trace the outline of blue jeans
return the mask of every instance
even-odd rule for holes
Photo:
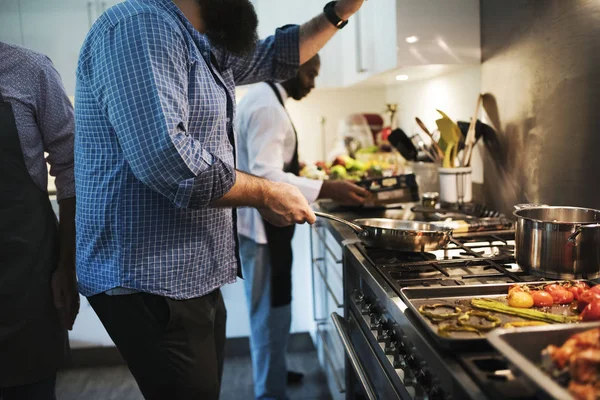
[[[240,236],[240,250],[246,297],[249,311],[251,331],[250,339],[255,398],[262,400],[285,400],[287,379],[286,353],[291,321],[291,305],[272,308],[271,303],[271,273],[268,248],[266,244],[259,244],[248,238]]]

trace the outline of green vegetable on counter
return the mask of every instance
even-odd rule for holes
[[[336,165],[332,167],[331,166],[330,175],[332,179],[345,179],[347,176],[347,172],[346,168],[340,165]]]
[[[578,316],[568,316],[558,315],[532,309],[527,309],[512,307],[498,301],[490,299],[480,298],[482,299],[475,299],[471,300],[471,305],[476,308],[521,317],[527,319],[553,323],[569,323],[578,321]]]
[[[368,147],[359,149],[356,153],[359,154],[373,154],[378,152],[379,148],[378,146],[370,146]]]

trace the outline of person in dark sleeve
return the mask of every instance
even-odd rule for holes
[[[284,26],[269,38],[257,42],[257,17],[250,0],[130,0],[110,8],[94,24],[81,49],[77,71],[76,108],[75,171],[77,198],[77,267],[80,292],[86,296],[127,363],[146,399],[217,399],[220,393],[226,313],[219,287],[235,281],[239,268],[235,207],[255,207],[274,227],[315,221],[315,216],[297,187],[252,176],[236,170],[234,149],[235,85],[271,80],[284,80],[296,74],[298,66],[314,56],[344,22],[361,7],[363,0],[342,0],[328,4],[327,11],[302,26]]]
[[[4,400],[34,399],[39,400],[55,399],[55,383],[57,370],[62,364],[68,351],[67,329],[71,329],[80,305],[75,274],[75,199],[73,151],[74,127],[73,108],[65,92],[59,75],[47,57],[26,49],[0,42],[0,193],[0,317],[0,398]],[[58,224],[50,202],[47,187],[48,174],[45,152],[55,183],[59,205],[60,220]]]
[[[250,338],[254,380],[255,399],[286,399],[286,384],[288,380],[292,383],[301,380],[302,374],[287,370],[286,351],[291,321],[292,279],[292,241],[294,226],[276,227],[264,220],[258,211],[250,208],[239,209],[238,228],[246,297],[250,317],[251,333]],[[296,76],[281,83],[261,83],[249,90],[238,106],[236,139],[238,163],[240,170],[275,181],[288,183],[297,187],[309,203],[321,198],[332,198],[343,205],[362,205],[370,193],[366,190],[350,182],[342,181],[320,181],[298,176],[300,171],[297,134],[285,107],[285,101],[290,97],[297,101],[307,96],[315,86],[315,80],[320,70],[320,57],[316,55],[300,67]]]

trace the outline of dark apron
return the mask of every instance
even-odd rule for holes
[[[68,346],[66,331],[60,327],[58,314],[52,302],[51,286],[51,276],[57,264],[57,220],[46,192],[37,187],[26,168],[12,107],[0,94],[0,387],[16,386],[35,382],[52,376],[63,362]]]
[[[270,259],[271,271],[271,303],[272,307],[284,306],[290,304],[292,299],[292,264],[293,260],[292,249],[292,240],[295,229],[295,225],[287,227],[276,227],[263,219]],[[300,170],[298,154],[298,143],[296,131],[292,123],[296,140],[294,152],[292,160],[283,171],[299,175]],[[275,94],[284,109],[285,105],[278,89],[273,83],[267,82]]]

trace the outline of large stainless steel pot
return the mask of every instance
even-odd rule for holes
[[[515,206],[516,226],[516,245],[515,254],[518,265],[527,272],[539,276],[560,279],[587,278],[592,279],[600,277],[600,210],[572,207],[558,207],[526,204]]]

